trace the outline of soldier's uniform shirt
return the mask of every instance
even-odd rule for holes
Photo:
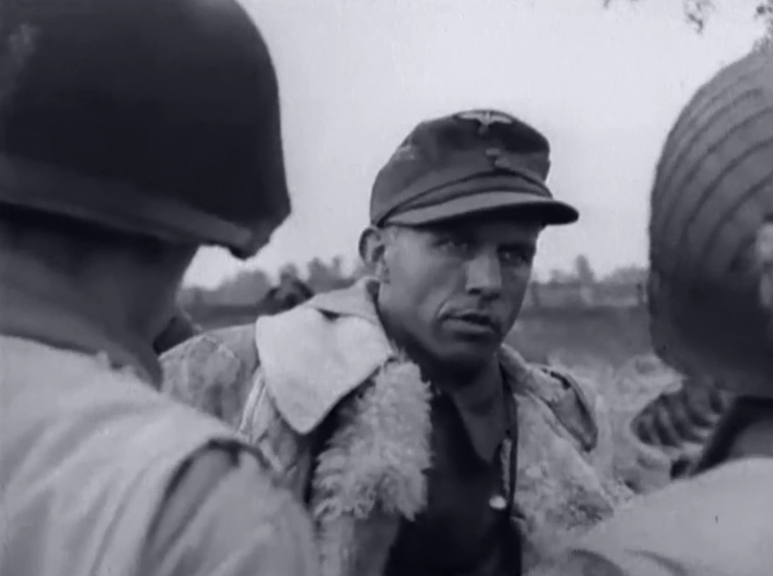
[[[773,572],[773,458],[767,457],[745,458],[722,465],[688,480],[682,480],[642,498],[591,530],[585,537],[571,545],[566,553],[552,562],[529,572],[527,576],[770,576]]]
[[[163,397],[148,384],[161,374],[150,347],[110,336],[91,321],[78,293],[67,290],[67,283],[23,263],[2,269],[0,282],[3,310],[0,323],[0,572],[4,576],[49,576],[99,574],[158,576],[314,574],[314,552],[307,518],[288,494],[278,489],[260,463],[223,424]]]
[[[507,487],[502,486],[502,465],[499,455],[507,430],[507,419],[504,383],[498,362],[493,361],[476,380],[459,389],[447,391],[436,385],[431,405],[433,463],[428,475],[428,508],[412,522],[404,520],[388,563],[387,576],[413,576],[471,574],[482,576],[502,574],[505,569],[501,547],[505,542],[503,525],[507,512],[491,505],[493,498],[505,495]]]

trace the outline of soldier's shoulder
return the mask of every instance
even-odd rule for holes
[[[753,535],[770,533],[773,528],[773,520],[769,511],[773,506],[770,488],[773,477],[773,463],[766,458],[745,458],[722,466],[689,479],[677,481],[668,486],[638,498],[567,546],[565,553],[560,555],[560,565],[566,569],[565,574],[606,574],[603,570],[583,572],[585,558],[594,557],[593,567],[613,564],[620,567],[618,574],[634,576],[656,574],[704,575],[706,565],[713,568],[712,574],[758,574],[761,566],[773,566],[773,552],[759,547]],[[537,570],[532,576],[546,576],[552,572]]]
[[[255,451],[234,442],[208,446],[192,456],[178,472],[157,515],[156,521],[148,537],[146,559],[149,566],[167,563],[192,544],[206,552],[207,562],[198,573],[208,573],[213,565],[232,564],[235,556],[241,564],[255,566],[255,555],[259,554],[264,558],[269,555],[282,560],[288,574],[311,574],[314,562],[311,524],[302,508],[270,468]],[[213,530],[219,536],[212,539]]]

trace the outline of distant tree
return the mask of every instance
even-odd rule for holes
[[[718,2],[714,0],[682,0],[685,18],[688,23],[699,33],[703,32],[710,21],[712,13],[716,11]],[[755,17],[762,21],[765,27],[765,36],[770,37],[773,33],[773,0],[757,0],[755,3],[749,2],[751,10]],[[613,4],[622,0],[602,0],[602,4],[606,8]],[[623,0],[633,3],[643,2],[647,0]]]
[[[605,283],[621,285],[638,285],[643,283],[646,279],[648,271],[645,267],[633,265],[629,265],[616,268],[602,280]]]
[[[343,260],[341,256],[335,256],[331,261],[329,268],[330,271],[333,276],[340,279],[344,279],[347,278],[343,270]]]
[[[309,262],[307,270],[307,281],[310,287],[317,293],[330,291],[350,285],[354,279],[347,276],[343,271],[343,263],[341,257],[336,257],[328,265],[319,258],[315,258]]]
[[[753,50],[758,52],[769,51],[773,46],[773,18],[766,25],[766,31],[764,35],[755,42],[753,46]]]
[[[221,284],[207,299],[208,303],[222,305],[249,305],[257,303],[267,294],[271,287],[271,281],[267,274],[259,269],[241,271]]]
[[[581,285],[586,286],[593,286],[596,282],[596,276],[586,255],[579,255],[575,261],[575,275]]]
[[[278,283],[270,289],[260,303],[261,309],[263,314],[273,314],[288,310],[300,304],[313,297],[315,292],[311,287],[298,276],[298,269],[293,264],[282,268]]]
[[[560,284],[576,283],[578,279],[575,273],[558,269],[552,269],[549,274],[549,283]]]
[[[594,288],[596,284],[596,276],[586,255],[579,255],[575,260],[574,271],[574,275],[579,286],[579,297],[582,304],[586,306],[591,306],[594,301]]]
[[[756,16],[762,20],[765,24],[765,35],[761,42],[764,45],[768,44],[771,39],[773,39],[773,0],[766,0],[766,1],[758,3],[756,10]]]
[[[541,290],[542,288],[539,283],[534,282],[529,285],[527,301],[532,308],[539,310],[542,308]]]
[[[301,276],[299,267],[294,263],[287,263],[281,267],[279,271],[279,275],[280,279],[285,278],[293,278],[300,279]]]

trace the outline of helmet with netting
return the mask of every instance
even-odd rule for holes
[[[663,148],[651,196],[649,295],[652,339],[659,355],[672,365],[689,373],[714,373],[723,386],[737,393],[759,396],[773,396],[773,348],[771,338],[771,314],[760,297],[761,267],[756,250],[761,230],[773,219],[773,60],[770,52],[755,52],[725,67],[701,88],[682,111]]]
[[[235,0],[1,0],[0,5],[0,207],[48,213],[112,229],[180,243],[222,245],[241,258],[254,254],[290,212],[283,161],[277,79],[268,49],[251,18]]]

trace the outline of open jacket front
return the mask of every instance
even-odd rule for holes
[[[165,389],[179,399],[230,422],[273,463],[276,472],[307,502],[316,525],[322,576],[378,576],[382,574],[402,518],[412,519],[426,506],[426,472],[432,464],[429,384],[422,380],[418,366],[395,350],[383,330],[364,281],[351,288],[321,295],[286,313],[259,319],[256,324],[212,331],[187,342],[164,355]],[[584,530],[610,514],[617,503],[629,495],[620,487],[599,477],[588,460],[598,438],[593,410],[577,383],[555,371],[531,366],[509,347],[502,347],[499,356],[505,380],[517,403],[518,436],[517,483],[513,521],[521,524],[525,570],[554,551],[568,535]],[[502,469],[507,476],[511,444],[501,448]]]

